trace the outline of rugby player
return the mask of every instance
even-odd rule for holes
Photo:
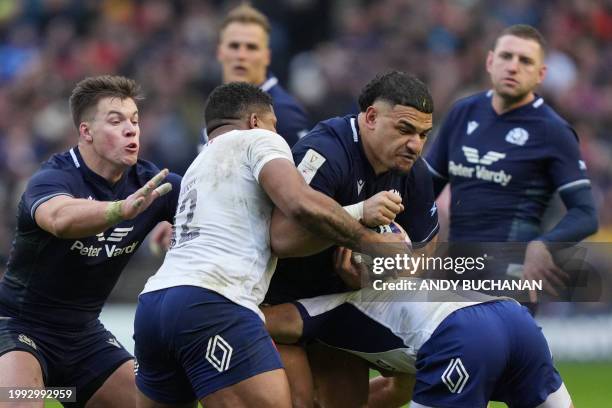
[[[6,272],[0,284],[0,386],[13,388],[76,387],[76,401],[65,406],[133,407],[136,400],[133,358],[98,319],[102,307],[128,261],[140,246],[148,232],[160,221],[173,221],[181,178],[138,158],[140,143],[139,113],[136,103],[141,97],[139,86],[132,80],[117,76],[88,77],[77,84],[70,98],[72,117],[78,132],[78,145],[66,152],[52,156],[31,178],[18,206],[16,234]],[[40,400],[27,405],[42,407],[44,402]],[[166,176],[169,183],[158,186]],[[14,401],[15,405],[31,401]],[[174,193],[160,197],[172,189]]]

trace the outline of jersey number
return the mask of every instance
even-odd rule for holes
[[[199,230],[190,230],[188,226],[192,222],[197,202],[197,189],[192,189],[187,194],[182,201],[178,211],[177,215],[184,212],[187,208],[186,221],[180,227],[181,232],[177,243],[176,240],[176,225],[174,229],[170,247],[174,247],[174,245],[178,243],[179,245],[191,240],[199,236]],[[188,202],[189,204],[187,209]]]

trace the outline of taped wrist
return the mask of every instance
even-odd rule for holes
[[[107,222],[111,225],[116,224],[124,220],[121,209],[122,204],[123,200],[119,200],[121,201],[116,201],[109,203],[106,209],[105,214],[105,218]]]
[[[364,207],[364,201],[351,205],[345,206],[343,207],[345,211],[349,213],[352,217],[358,221],[362,220],[363,219]]]

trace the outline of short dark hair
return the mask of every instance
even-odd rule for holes
[[[493,51],[497,46],[498,42],[501,37],[508,35],[510,35],[524,39],[533,40],[539,44],[543,55],[546,53],[547,46],[546,41],[541,33],[535,28],[529,25],[523,24],[516,24],[506,28],[498,35],[493,44]]]
[[[102,75],[104,76],[88,77],[80,81],[73,90],[69,99],[69,104],[74,124],[78,128],[84,116],[97,106],[99,100],[109,97],[116,97],[122,100],[130,98],[135,101],[144,99],[140,86],[133,80],[122,76]]]
[[[376,100],[383,100],[393,105],[400,105],[410,107],[424,113],[433,113],[434,108],[433,104],[433,100],[426,85],[414,76],[404,72],[398,71],[390,71],[378,75],[365,86],[360,93],[358,101],[361,112],[365,112],[369,106],[373,105]]]
[[[222,23],[219,32],[222,32],[229,24],[233,23],[254,24],[258,25],[269,35],[271,30],[271,26],[267,17],[262,13],[247,3],[243,3],[228,12]]]
[[[217,128],[232,121],[242,119],[247,115],[254,112],[260,112],[271,111],[272,99],[269,94],[254,85],[242,82],[231,82],[217,87],[211,92],[206,103],[204,113],[207,130],[208,133]]]

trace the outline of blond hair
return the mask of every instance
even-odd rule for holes
[[[220,29],[220,34],[230,23],[256,24],[260,26],[268,36],[270,34],[271,28],[268,18],[262,13],[247,3],[243,3],[232,10],[227,14],[222,23]]]

